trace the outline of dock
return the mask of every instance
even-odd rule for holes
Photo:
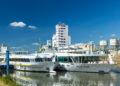
[[[0,70],[6,70],[7,69],[7,65],[0,65]],[[13,70],[14,69],[14,65],[9,65],[9,70]]]
[[[1,62],[0,65],[0,70],[10,70],[14,69],[14,65],[10,65],[9,62],[9,51],[6,51],[6,62]]]

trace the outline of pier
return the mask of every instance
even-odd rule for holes
[[[7,65],[0,65],[0,70],[7,70]],[[14,66],[13,65],[9,65],[9,70],[14,69]]]
[[[5,70],[10,71],[8,70],[14,69],[14,65],[10,65],[9,62],[9,51],[6,51],[6,65],[5,63],[1,63],[0,66],[0,70]]]

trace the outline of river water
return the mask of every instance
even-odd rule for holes
[[[44,73],[30,72],[16,71],[15,70],[13,74],[10,74],[11,77],[14,81],[23,86],[120,86],[120,73],[114,73],[106,74],[90,73],[73,72],[65,72],[49,73]]]

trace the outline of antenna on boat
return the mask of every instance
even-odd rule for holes
[[[40,40],[40,36],[39,38],[39,42],[38,42],[40,47],[39,50],[39,52],[42,52],[42,45]]]

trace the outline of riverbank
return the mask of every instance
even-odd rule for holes
[[[8,75],[9,76],[0,76],[0,86],[22,86],[20,85],[19,85],[11,79],[12,78]]]

